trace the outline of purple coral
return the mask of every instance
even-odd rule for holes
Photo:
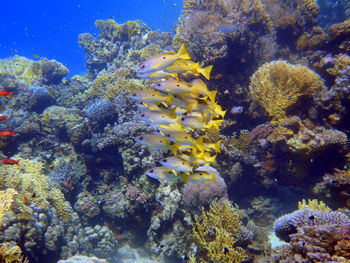
[[[211,182],[189,184],[185,185],[184,190],[183,188],[184,203],[188,210],[198,212],[201,207],[208,207],[212,200],[220,200],[218,201],[224,200],[228,198],[227,192],[227,188],[226,184],[224,180],[221,176],[217,175],[217,182],[209,181]]]
[[[329,225],[334,224],[338,225],[349,224],[350,220],[348,216],[340,212],[328,211],[317,210],[305,209],[301,209],[303,210],[298,210],[280,217],[274,222],[273,228],[276,235],[281,239],[285,241],[290,241],[290,235],[296,233],[298,227],[306,226],[323,225]]]

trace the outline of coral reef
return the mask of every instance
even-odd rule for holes
[[[286,110],[294,104],[296,103],[299,97],[309,95],[323,88],[323,80],[316,74],[304,66],[298,65],[292,65],[285,61],[274,61],[263,65],[255,72],[251,78],[251,83],[249,89],[250,95],[254,101],[256,101],[265,109],[269,116],[273,118],[271,123],[275,124],[286,118]]]
[[[215,263],[222,262],[242,262],[246,256],[243,249],[240,247],[235,245],[243,229],[243,225],[240,221],[240,215],[236,208],[228,201],[221,202],[221,204],[214,201],[210,205],[209,211],[202,211],[201,220],[197,215],[193,228],[193,232],[198,241],[200,248],[205,249],[205,253],[204,256],[199,256],[198,262],[211,262]]]

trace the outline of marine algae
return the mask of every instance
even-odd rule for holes
[[[197,262],[216,263],[238,263],[243,261],[246,257],[245,253],[243,249],[235,245],[243,229],[243,226],[240,220],[240,215],[236,207],[233,206],[228,200],[221,203],[214,201],[210,204],[209,211],[202,211],[201,218],[198,216],[195,217],[195,222],[193,225],[193,234],[197,239],[201,248],[206,250],[205,256],[200,255]]]

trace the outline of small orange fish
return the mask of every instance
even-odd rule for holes
[[[19,160],[15,160],[8,158],[6,158],[2,160],[2,164],[13,165],[19,165]]]
[[[15,131],[9,130],[11,131],[4,130],[6,131],[0,131],[0,136],[8,136],[15,135]]]
[[[8,120],[7,116],[0,116],[0,121],[7,121]]]
[[[64,181],[63,184],[67,189],[72,190],[74,189],[73,185],[66,181]]]
[[[0,90],[0,96],[7,96],[12,95],[12,92],[8,92],[6,91]]]

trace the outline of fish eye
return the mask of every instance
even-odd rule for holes
[[[145,115],[146,114],[141,114],[141,117],[144,117]]]
[[[178,84],[175,86],[179,87],[181,85]]]
[[[141,140],[143,140],[143,136],[142,136],[138,138]]]
[[[143,69],[145,68],[145,65],[142,65],[140,66],[142,70]]]
[[[163,159],[160,161],[164,162],[167,162],[167,159]]]
[[[170,137],[170,134],[166,134],[166,137]]]
[[[159,83],[157,83],[157,86],[160,87],[162,85]]]
[[[184,121],[185,119],[186,118],[181,118],[181,121]]]
[[[133,92],[132,96],[136,96],[138,94],[134,93]]]
[[[153,173],[155,171],[152,169],[148,171],[151,173]]]
[[[163,55],[162,59],[166,59],[165,55],[164,57]]]
[[[183,138],[188,139],[188,137],[186,136]]]

